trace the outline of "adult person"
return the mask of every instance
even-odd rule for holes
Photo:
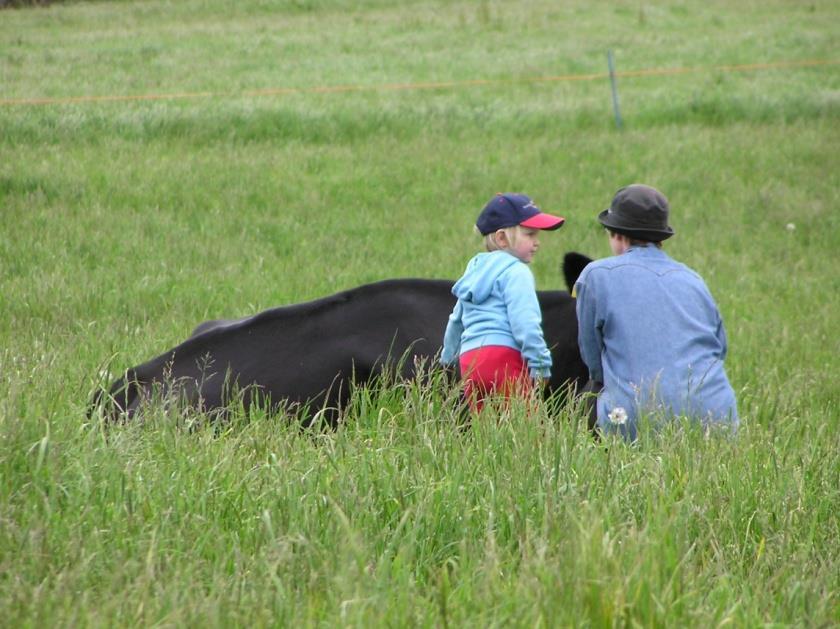
[[[706,425],[723,424],[736,429],[739,421],[734,392],[725,373],[723,362],[727,352],[727,338],[718,308],[702,278],[695,271],[669,257],[662,248],[662,242],[675,233],[669,224],[670,204],[661,192],[647,185],[633,184],[617,191],[609,207],[598,215],[598,220],[606,229],[613,256],[593,262],[584,269],[575,285],[576,304],[579,326],[578,338],[581,355],[589,370],[590,382],[585,389],[598,395],[589,421],[603,432],[619,432],[627,439],[636,439],[640,419],[646,417],[655,422],[685,415]]]

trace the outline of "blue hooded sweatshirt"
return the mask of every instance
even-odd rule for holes
[[[463,275],[453,287],[452,292],[458,299],[446,327],[441,363],[453,364],[460,354],[485,346],[504,346],[519,350],[528,366],[531,377],[549,378],[552,360],[541,329],[541,312],[536,293],[533,275],[526,264],[513,255],[504,251],[477,254],[470,260]]]

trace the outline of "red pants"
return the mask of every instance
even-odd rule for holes
[[[505,346],[486,346],[460,354],[459,360],[461,372],[464,383],[464,395],[473,411],[478,413],[482,408],[487,397],[498,395],[506,399],[515,395],[524,397],[530,393],[532,386],[527,367],[519,351]]]

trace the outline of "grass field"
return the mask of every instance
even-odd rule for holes
[[[77,3],[0,11],[0,621],[5,626],[193,625],[648,626],[840,626],[840,344],[840,158],[840,4],[833,1],[477,2],[149,0]],[[218,432],[194,417],[152,413],[144,423],[108,428],[86,418],[86,404],[102,370],[133,366],[180,342],[203,319],[240,316],[389,277],[456,277],[478,245],[471,225],[484,202],[497,190],[522,191],[569,220],[560,232],[547,235],[533,267],[540,289],[563,288],[558,264],[567,249],[602,257],[610,251],[595,218],[617,188],[635,180],[655,185],[670,197],[676,234],[666,250],[702,273],[721,307],[729,336],[728,372],[739,398],[742,427],[736,439],[705,438],[689,425],[647,435],[636,444],[591,442],[574,405],[483,417],[467,433],[456,428],[448,392],[400,382],[358,393],[338,431],[305,434],[279,417],[238,418]],[[610,49],[620,71],[690,69],[618,78],[624,129],[615,128],[607,78],[533,80],[605,74]]]

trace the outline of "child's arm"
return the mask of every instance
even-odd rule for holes
[[[445,330],[443,347],[440,362],[445,365],[453,364],[460,354],[461,337],[464,329],[461,318],[462,312],[462,305],[460,300],[458,300],[450,316]]]
[[[598,312],[598,305],[595,299],[594,291],[589,290],[587,283],[591,278],[585,269],[574,286],[574,292],[576,296],[576,309],[578,321],[578,342],[582,359],[589,369],[590,379],[599,382],[603,382],[603,376],[601,360],[601,352],[603,345],[602,329],[603,323],[600,319]]]
[[[511,269],[506,282],[503,287],[503,294],[509,322],[514,339],[520,347],[521,354],[528,364],[530,375],[533,379],[550,378],[552,361],[550,352],[545,342],[541,325],[542,315],[537,297],[533,275],[525,264],[516,264]]]

